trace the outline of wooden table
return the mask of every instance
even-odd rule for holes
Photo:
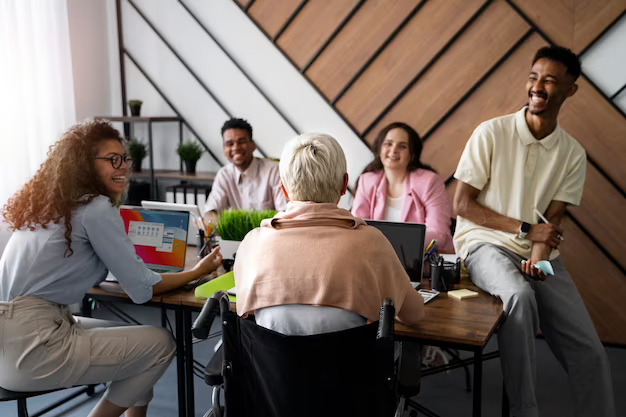
[[[395,334],[397,339],[414,341],[424,344],[445,347],[473,352],[474,375],[473,404],[473,417],[481,416],[482,394],[482,376],[483,350],[504,316],[501,301],[477,288],[472,284],[468,277],[464,276],[457,288],[468,288],[478,292],[479,296],[471,299],[457,300],[443,293],[425,305],[425,318],[418,326],[408,326],[396,321]],[[193,365],[192,337],[191,330],[193,312],[200,311],[205,304],[205,300],[197,299],[192,290],[181,289],[153,297],[147,304],[173,310],[176,316],[177,361],[179,384],[179,415],[194,416]],[[119,292],[106,291],[100,288],[94,288],[87,294],[97,299],[110,301],[114,300],[131,302],[127,295]],[[196,247],[189,247],[187,254],[186,266],[190,266],[196,263]],[[430,282],[424,281],[424,287],[428,286]],[[181,404],[184,397],[186,404]]]

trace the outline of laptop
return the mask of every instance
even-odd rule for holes
[[[413,288],[419,289],[423,275],[423,262],[426,230],[426,226],[422,224],[367,220],[366,223],[371,226],[375,227],[382,232],[392,245],[397,255],[409,276]]]
[[[120,213],[124,223],[125,230],[134,245],[136,253],[150,269],[160,273],[177,272],[184,270],[189,226],[189,212],[183,211],[153,210],[131,207],[121,207]]]

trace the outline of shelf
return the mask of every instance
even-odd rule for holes
[[[197,172],[194,174],[187,174],[187,173],[175,170],[154,170],[154,174],[155,178],[171,179],[193,181],[213,181],[216,176],[216,172]],[[150,179],[151,175],[149,167],[148,169],[144,168],[142,172],[136,173],[138,172],[132,172],[132,178]]]
[[[140,117],[128,116],[96,116],[95,119],[98,120],[106,120],[114,122],[182,122],[182,118],[175,116],[148,117],[138,116]]]

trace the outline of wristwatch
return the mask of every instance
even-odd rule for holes
[[[519,235],[518,235],[520,239],[526,239],[527,236],[530,231],[532,225],[526,222],[522,222],[520,226],[519,233]]]

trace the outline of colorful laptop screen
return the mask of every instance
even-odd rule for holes
[[[120,211],[126,232],[133,242],[137,253],[149,267],[177,270],[183,270],[185,262],[187,234],[189,225],[189,213],[183,212],[156,210],[149,210],[129,208],[121,208]]]

